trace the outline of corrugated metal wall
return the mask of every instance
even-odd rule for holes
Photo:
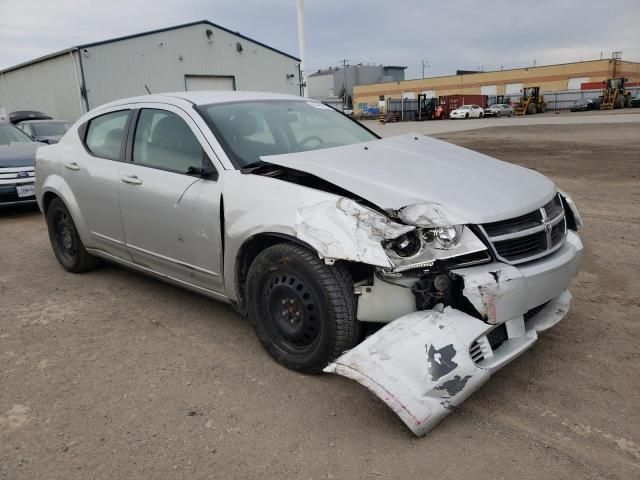
[[[84,71],[89,109],[116,99],[146,94],[145,83],[153,93],[185,91],[185,75],[210,75],[233,76],[237,90],[255,90],[299,95],[300,91],[297,60],[208,24],[203,23],[82,48],[79,60],[77,52],[68,53],[0,74],[0,112],[3,107],[6,113],[23,109],[39,110],[58,118],[74,120],[84,113],[84,100],[80,98],[81,73],[80,62]]]
[[[200,24],[90,47],[82,55],[90,109],[119,98],[146,94],[145,83],[152,93],[185,91],[185,75],[213,75],[234,76],[236,89],[266,91],[281,93],[299,94],[298,61],[207,24]],[[206,33],[207,29],[213,31],[209,39]],[[237,43],[241,44],[242,50],[238,51]]]
[[[18,110],[37,110],[45,112],[57,118],[72,120],[77,119],[82,113],[79,85],[76,70],[79,76],[77,61],[70,52],[44,61],[0,74],[0,107],[4,108],[7,113]]]

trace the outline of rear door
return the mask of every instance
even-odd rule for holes
[[[219,293],[223,291],[221,270],[222,260],[220,218],[220,202],[221,190],[217,180],[188,173],[189,167],[200,168],[213,157],[213,167],[219,171],[221,168],[203,135],[190,117],[179,108],[167,105],[150,105],[137,111],[131,130],[127,156],[131,160],[122,166],[118,183],[122,219],[128,249],[135,263],[175,279]]]
[[[126,246],[120,214],[118,195],[118,173],[124,157],[127,131],[129,123],[131,110],[125,107],[119,107],[95,116],[78,129],[84,149],[75,152],[73,156],[64,161],[64,176],[76,198],[81,214],[89,229],[92,241],[88,246],[97,248],[115,256],[130,260]]]

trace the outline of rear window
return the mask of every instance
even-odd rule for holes
[[[89,121],[85,140],[85,144],[88,150],[96,156],[112,160],[120,160],[125,134],[125,128],[129,114],[129,110],[123,110],[106,114],[96,117]]]

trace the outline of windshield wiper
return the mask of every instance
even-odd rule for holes
[[[259,160],[252,162],[245,165],[239,170],[244,174],[251,173],[257,169],[261,168],[267,165],[273,165],[272,163],[266,162],[262,160]]]

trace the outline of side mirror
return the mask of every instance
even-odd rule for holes
[[[218,171],[216,170],[207,154],[203,150],[202,157],[202,167],[189,167],[186,174],[193,175],[197,175],[204,179],[207,179],[217,181],[219,177]]]

